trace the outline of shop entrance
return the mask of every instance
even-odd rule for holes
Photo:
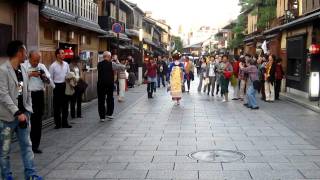
[[[304,35],[300,35],[302,36],[291,37],[287,39],[287,67],[288,65],[287,74],[287,86],[291,88],[292,88],[306,92],[308,92],[308,76],[306,72],[306,62],[307,58],[306,41],[306,36]]]

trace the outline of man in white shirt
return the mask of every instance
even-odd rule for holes
[[[54,114],[55,128],[55,129],[64,128],[71,128],[73,127],[68,124],[68,108],[67,99],[65,94],[66,84],[65,79],[66,75],[70,72],[69,66],[66,62],[62,61],[64,60],[64,50],[60,48],[58,48],[55,53],[56,59],[56,61],[50,66],[49,71],[55,86],[53,93]]]
[[[29,76],[29,90],[31,91],[32,103],[33,112],[30,119],[31,121],[31,129],[30,136],[32,143],[32,149],[34,153],[43,153],[39,148],[41,138],[42,122],[42,118],[44,110],[44,96],[45,84],[50,84],[54,89],[54,84],[50,77],[50,73],[49,72],[44,64],[40,63],[41,55],[39,51],[30,51],[29,58],[29,62],[28,60],[23,64],[26,68],[28,72]]]

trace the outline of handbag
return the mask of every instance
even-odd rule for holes
[[[83,79],[79,79],[78,83],[77,83],[76,87],[75,87],[78,92],[83,93],[85,92],[88,86],[88,85]]]
[[[232,75],[232,72],[228,71],[224,71],[223,73],[225,78],[228,79],[230,79]]]
[[[260,90],[261,88],[261,84],[259,80],[255,80],[254,82],[253,80],[253,86],[255,90]]]
[[[229,63],[225,68],[223,73],[225,78],[228,79],[230,79],[233,74],[234,73],[226,70],[228,67],[228,65],[231,66]]]

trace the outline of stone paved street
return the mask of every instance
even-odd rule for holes
[[[283,101],[270,104],[260,102],[262,110],[254,111],[244,108],[240,102],[222,103],[219,97],[213,98],[203,94],[198,94],[194,85],[192,92],[184,95],[183,100],[180,106],[175,106],[165,88],[157,91],[155,99],[147,100],[144,86],[129,91],[127,95],[127,101],[123,104],[116,106],[117,112],[115,121],[102,123],[98,122],[97,103],[93,102],[86,110],[83,119],[74,120],[74,128],[58,130],[48,129],[44,132],[42,147],[44,154],[36,156],[36,163],[46,180],[74,179],[78,180],[103,179],[182,179],[202,180],[231,179],[237,180],[256,179],[289,179],[320,179],[320,144],[318,139],[320,123],[318,114],[291,103]],[[245,159],[230,163],[207,163],[191,159],[186,155],[198,150],[235,150],[245,154]],[[16,149],[13,159],[14,171],[19,174],[20,180],[22,168],[19,156]]]

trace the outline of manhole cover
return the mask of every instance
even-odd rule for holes
[[[244,154],[240,152],[229,150],[202,150],[204,151],[200,151],[194,152],[188,155],[189,158],[195,159],[200,161],[209,162],[213,162],[217,163],[221,162],[226,163],[238,161],[242,160],[245,158],[245,154]]]

